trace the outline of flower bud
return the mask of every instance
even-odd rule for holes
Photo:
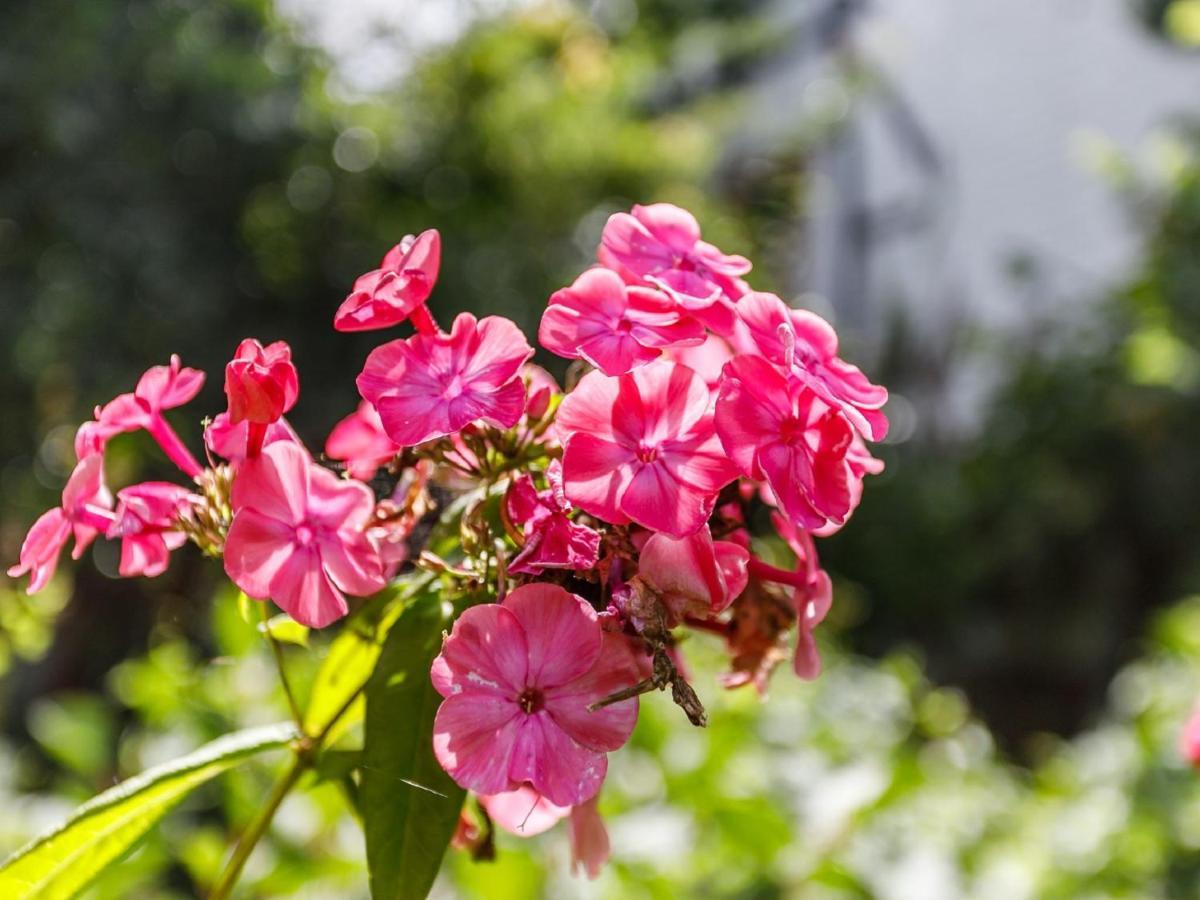
[[[226,367],[225,391],[229,402],[229,419],[232,424],[247,421],[264,425],[273,423],[294,406],[298,395],[298,375],[291,358],[290,346],[280,340],[265,347],[256,340],[247,338],[241,342],[233,359]]]

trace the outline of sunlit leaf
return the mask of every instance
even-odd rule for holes
[[[133,777],[99,795],[78,809],[63,825],[37,839],[15,853],[0,868],[0,898],[62,898],[74,896],[108,866],[124,855],[175,805],[193,789],[260,751],[283,747],[297,735],[290,722],[235,732],[208,744],[192,753]]]
[[[437,875],[447,844],[454,833],[465,794],[444,772],[434,758],[431,736],[433,719],[441,699],[430,683],[429,668],[441,645],[442,633],[449,623],[445,604],[431,591],[412,599],[390,631],[374,673],[367,686],[362,777],[359,800],[364,826],[372,897],[390,900],[414,900],[425,897]]]

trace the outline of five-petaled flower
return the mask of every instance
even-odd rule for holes
[[[397,325],[411,317],[417,325],[417,315],[424,312],[424,304],[436,284],[440,263],[440,236],[437,230],[429,229],[417,236],[407,235],[384,256],[379,268],[366,273],[356,280],[352,291],[335,313],[334,326],[338,331],[350,332],[380,329]]]
[[[152,577],[162,574],[167,568],[170,552],[182,546],[187,540],[186,534],[180,529],[180,517],[186,513],[195,495],[181,486],[166,482],[146,482],[118,490],[115,519],[108,529],[105,536],[110,539],[120,538],[122,542],[119,573],[123,578],[141,575]]]
[[[562,402],[557,419],[558,433],[565,445],[563,464],[566,499],[589,513],[615,525],[633,522],[674,537],[684,537],[700,529],[709,517],[718,491],[737,476],[715,434],[710,390],[696,373],[683,365],[657,361],[614,379],[599,372],[588,373]]]
[[[236,512],[225,542],[224,561],[227,574],[248,595],[256,599],[270,599],[300,623],[316,628],[325,627],[348,612],[344,594],[369,595],[385,587],[381,559],[365,534],[374,508],[374,499],[366,487],[357,482],[340,479],[329,470],[314,464],[300,446],[285,440],[267,446],[258,457],[245,461],[234,483],[233,502]]]
[[[639,680],[625,637],[602,631],[592,606],[558,585],[527,584],[510,592],[502,604],[471,606],[457,620],[432,668],[433,685],[444,698],[434,721],[434,751],[440,763],[459,785],[481,794],[500,794],[527,783],[554,805],[571,807],[595,796],[607,772],[607,754],[626,743],[638,715],[636,697],[589,711],[589,705]]]
[[[508,318],[488,317],[477,321],[473,315],[464,312],[455,319],[450,333],[417,334],[407,339],[391,341],[373,350],[356,382],[360,393],[378,412],[386,434],[399,446],[410,446],[455,433],[471,422],[478,421],[508,429],[520,419],[525,406],[525,387],[519,372],[533,352],[522,333]]]
[[[538,338],[543,347],[565,358],[585,360],[609,375],[618,375],[658,358],[666,347],[699,345],[704,341],[705,330],[697,320],[685,314],[670,296],[659,290],[637,286],[627,286],[615,272],[602,268],[592,268],[581,274],[571,286],[554,292],[542,317]]]

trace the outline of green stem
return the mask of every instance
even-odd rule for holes
[[[299,705],[292,690],[285,669],[283,651],[281,646],[270,630],[270,612],[265,602],[261,606],[263,621],[263,631],[271,647],[282,687],[287,699],[290,711],[300,733],[304,735],[304,721]]]
[[[278,780],[264,805],[239,838],[231,857],[209,895],[209,900],[226,900],[230,895],[252,851],[266,832],[276,812],[284,799],[308,766],[307,757],[298,754],[282,777]]]

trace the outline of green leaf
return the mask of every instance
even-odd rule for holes
[[[432,723],[441,699],[430,682],[429,668],[440,649],[443,631],[449,624],[449,608],[431,591],[417,596],[403,611],[389,633],[376,669],[366,688],[365,732],[361,788],[359,798],[365,833],[371,893],[376,900],[416,900],[426,897],[437,875],[446,848],[454,832],[465,794],[443,771],[434,757],[432,746]]]
[[[84,804],[61,826],[20,849],[0,866],[0,898],[68,898],[80,892],[102,871],[130,850],[166,813],[196,787],[260,751],[282,747],[298,736],[290,722],[246,730],[227,735],[181,758],[143,772],[106,791]]]
[[[258,623],[257,627],[260,633],[268,634],[280,643],[289,643],[307,647],[308,643],[309,628],[295,621],[285,614],[279,614],[266,621]]]
[[[304,729],[310,735],[321,734],[363,687],[373,672],[383,647],[383,640],[402,609],[404,600],[426,587],[430,579],[424,576],[418,581],[401,584],[399,590],[376,598],[352,617],[331,644],[328,653],[315,678],[304,717]],[[339,733],[362,716],[362,701],[360,697],[338,720],[335,733],[331,732],[324,743],[328,746],[335,742]]]

